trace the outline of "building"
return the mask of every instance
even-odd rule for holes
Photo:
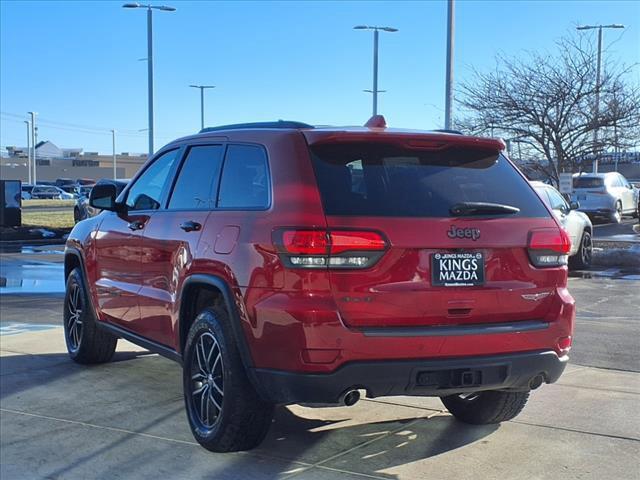
[[[101,178],[113,178],[113,155],[101,155],[97,152],[84,152],[84,148],[61,148],[50,141],[41,141],[36,145],[37,181],[54,181],[58,178],[89,178],[97,180]],[[0,179],[15,179],[27,182],[29,177],[27,166],[28,152],[26,147],[8,146],[0,159]],[[116,155],[117,178],[131,178],[147,160],[147,155],[123,152]]]

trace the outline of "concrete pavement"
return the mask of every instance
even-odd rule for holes
[[[469,479],[599,478],[635,479],[640,471],[640,417],[637,412],[640,395],[640,374],[571,365],[558,384],[541,388],[533,394],[529,404],[517,419],[499,426],[473,427],[456,422],[444,409],[438,400],[400,397],[364,400],[353,407],[310,408],[299,405],[279,408],[269,435],[261,447],[248,453],[222,454],[209,453],[194,442],[187,425],[182,401],[180,366],[121,340],[114,363],[89,367],[73,364],[66,355],[60,326],[49,330],[1,336],[1,430],[0,473],[3,480],[30,478],[170,478],[260,479],[283,478],[310,479],[352,479],[361,478],[398,479],[448,478]]]
[[[196,445],[187,425],[181,390],[181,372],[178,365],[121,340],[113,363],[86,368],[68,360],[60,325],[62,298],[61,255],[41,246],[36,253],[3,253],[0,298],[0,474],[1,480],[59,478],[135,479],[139,478],[240,479],[436,479],[640,479],[640,319],[638,313],[640,282],[610,278],[570,278],[570,289],[579,304],[572,361],[559,383],[536,390],[520,416],[499,426],[474,427],[458,423],[446,412],[438,399],[409,397],[365,399],[353,407],[312,408],[298,405],[278,408],[272,428],[263,445],[249,453],[213,454]]]

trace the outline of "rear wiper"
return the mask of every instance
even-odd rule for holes
[[[454,216],[478,215],[511,214],[515,214],[519,212],[519,208],[508,205],[483,202],[462,202],[454,205],[450,208],[450,213]]]

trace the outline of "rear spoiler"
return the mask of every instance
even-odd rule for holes
[[[362,130],[329,131],[317,130],[306,130],[302,131],[309,145],[312,146],[336,143],[354,143],[358,142],[377,143],[388,143],[412,149],[435,150],[442,150],[453,147],[467,147],[498,152],[503,151],[507,145],[502,139],[496,138],[481,137],[458,135],[447,133],[392,131],[388,129],[378,131]]]

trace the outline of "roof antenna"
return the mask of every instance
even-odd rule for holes
[[[387,128],[387,124],[385,119],[383,115],[373,115],[365,124],[364,126],[368,128]]]

